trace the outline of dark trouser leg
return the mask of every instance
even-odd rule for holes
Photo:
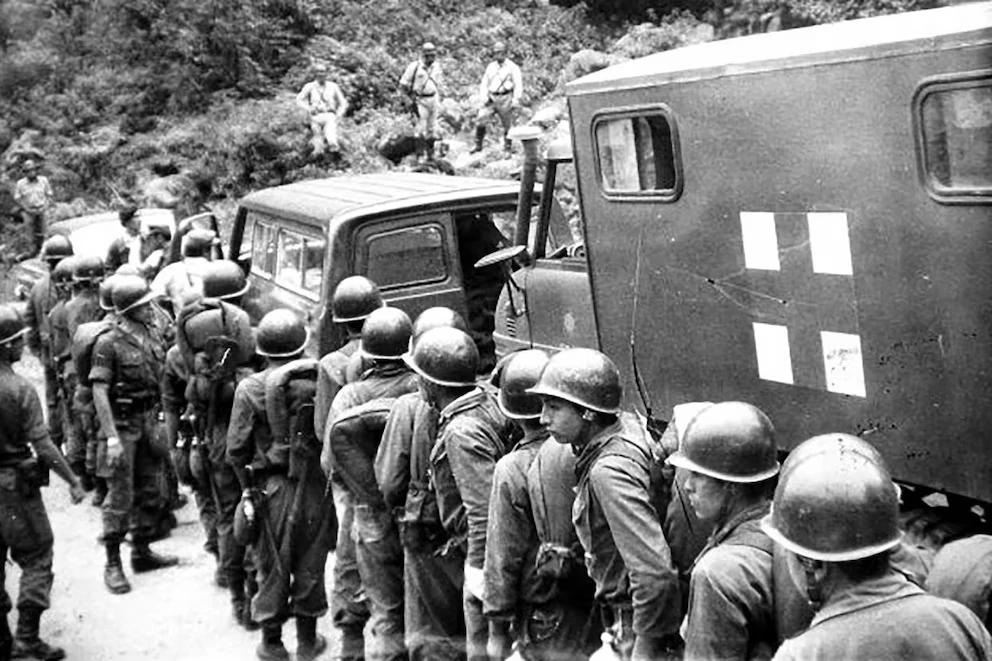
[[[295,490],[294,484],[285,476],[270,476],[265,480],[264,489],[266,503],[261,513],[262,530],[258,541],[253,547],[255,555],[258,577],[258,592],[252,601],[252,618],[266,626],[271,623],[281,626],[288,616],[288,603],[290,592],[290,558],[281,557],[280,550]]]
[[[463,557],[436,557],[430,550],[422,553],[404,549],[405,618],[406,642],[412,661],[462,661],[466,658],[465,635],[465,622],[462,603]]]
[[[364,505],[357,505],[355,509],[356,554],[359,572],[369,600],[372,626],[372,640],[366,645],[368,658],[378,661],[399,661],[407,658],[404,636],[404,609],[403,550],[400,543],[398,530],[389,511],[375,511]]]
[[[51,361],[47,349],[43,349],[39,358],[44,367],[49,434],[52,441],[56,446],[62,448],[65,438],[63,425],[62,410],[60,406],[61,394],[55,368]]]
[[[153,436],[156,432],[157,419],[154,411],[142,415],[140,438],[135,446],[133,481],[134,494],[131,521],[131,530],[132,538],[151,539],[157,538],[163,513],[168,511],[167,499],[164,489],[164,471],[165,467],[162,454],[155,445],[156,440]]]
[[[131,512],[134,501],[134,468],[136,445],[140,436],[131,429],[130,424],[120,419],[115,419],[123,452],[119,461],[106,467],[106,475],[108,491],[102,507],[104,538],[105,542],[120,544],[124,539],[129,529]]]
[[[370,617],[358,570],[355,546],[351,533],[354,518],[354,514],[351,496],[339,484],[334,484],[333,493],[338,522],[338,531],[334,572],[334,585],[331,601],[332,620],[335,626],[341,630],[341,655],[343,659],[357,659],[364,658],[364,640],[363,631],[366,623]]]
[[[198,477],[193,489],[194,497],[200,520],[205,536],[204,549],[219,558],[219,552],[218,521],[219,517],[218,506],[214,497],[210,482],[212,478],[210,466],[204,466],[203,474]]]

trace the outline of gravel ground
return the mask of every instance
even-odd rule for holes
[[[65,647],[68,659],[82,661],[112,661],[122,659],[146,661],[217,661],[254,659],[259,634],[243,631],[231,618],[228,593],[213,584],[215,560],[202,549],[203,535],[192,500],[176,514],[180,523],[169,538],[152,546],[160,552],[177,555],[182,561],[178,567],[137,575],[130,571],[127,548],[121,549],[133,591],[125,595],[111,595],[103,585],[104,550],[97,540],[100,529],[100,511],[86,501],[73,507],[65,484],[53,473],[51,486],[43,491],[55,537],[55,579],[51,608],[42,618],[42,637],[52,644]],[[27,351],[15,370],[33,380],[43,397],[40,366]],[[14,600],[20,571],[8,561],[6,586]],[[295,633],[291,622],[284,629],[284,639],[291,652],[295,647]],[[320,619],[317,629],[330,638],[332,629],[329,618]],[[327,577],[332,576],[333,556],[328,560]],[[330,651],[324,658],[334,658]]]

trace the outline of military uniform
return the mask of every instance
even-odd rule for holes
[[[367,656],[378,659],[405,659],[403,609],[403,583],[402,550],[397,529],[391,513],[386,507],[375,479],[374,460],[380,436],[373,447],[360,433],[349,433],[350,424],[338,429],[349,411],[365,403],[395,398],[417,389],[417,376],[401,363],[376,364],[364,373],[360,379],[344,386],[334,399],[328,418],[332,423],[322,463],[339,475],[344,488],[351,497],[354,515],[353,530],[339,530],[339,536],[350,534],[355,544],[356,561],[361,584],[371,603],[372,639],[366,646]]]
[[[766,502],[743,511],[728,521],[715,532],[697,560],[691,574],[688,611],[682,635],[686,643],[684,657],[685,661],[702,661],[731,658],[754,660],[771,658],[778,643],[775,618],[775,599],[773,575],[773,541],[760,529],[759,520],[768,513],[770,503]]]
[[[657,513],[650,501],[651,480],[650,471],[651,452],[644,437],[632,433],[618,421],[600,432],[581,448],[576,465],[577,493],[573,509],[573,521],[584,551],[589,574],[596,584],[596,597],[602,606],[624,658],[629,658],[635,636],[658,639],[670,636],[678,630],[681,608],[678,580]]]
[[[33,462],[30,444],[43,441],[48,437],[39,400],[34,387],[25,379],[15,373],[8,363],[0,366],[0,557],[6,558],[8,550],[11,558],[21,568],[20,585],[17,603],[18,610],[29,609],[45,610],[50,606],[50,595],[54,577],[52,569],[53,553],[53,534],[38,483],[33,482],[25,469]],[[12,609],[12,600],[5,589],[0,598],[0,610],[5,616]],[[6,563],[0,563],[0,580],[4,580]]]
[[[60,322],[57,329],[53,319],[53,338],[58,347],[53,349],[55,360],[61,367],[60,377],[63,384],[64,409],[68,420],[68,440],[66,458],[77,473],[85,474],[93,471],[86,471],[86,462],[87,448],[93,435],[93,428],[83,423],[84,418],[76,408],[79,379],[72,356],[72,346],[76,331],[82,324],[96,321],[103,317],[103,311],[100,307],[98,292],[94,289],[84,289],[75,293],[71,299],[64,304],[64,323]]]
[[[492,395],[481,388],[476,388],[452,402],[440,412],[438,436],[430,457],[431,467],[431,482],[435,491],[441,520],[450,539],[445,552],[462,555],[469,570],[481,573],[485,559],[488,518],[493,473],[497,461],[505,454],[514,432],[510,422],[501,413]],[[483,615],[481,600],[466,586],[463,591],[468,655],[470,661],[487,658],[485,650],[488,637],[488,623]]]
[[[442,556],[437,552],[446,540],[433,492],[428,485],[429,457],[437,435],[438,413],[418,392],[400,396],[391,410],[377,455],[375,469],[377,481],[387,506],[399,513],[403,554],[405,642],[411,661],[454,661],[465,658],[465,625],[462,600],[463,558],[459,552]]]
[[[80,324],[73,336],[71,349],[77,380],[72,407],[73,414],[78,418],[86,443],[84,466],[87,473],[94,475],[98,478],[98,493],[105,495],[106,484],[104,480],[108,475],[106,463],[106,438],[100,429],[93,400],[92,383],[89,378],[93,346],[98,337],[112,329],[115,324],[113,315],[107,315],[107,318]],[[100,505],[102,501],[98,500],[93,504]]]
[[[133,541],[148,541],[156,535],[163,506],[161,484],[164,456],[156,438],[158,420],[157,412],[160,401],[160,386],[164,369],[165,351],[162,339],[151,329],[136,323],[127,323],[122,320],[111,330],[100,336],[93,349],[92,368],[89,376],[92,383],[107,383],[114,420],[123,450],[122,460],[111,466],[108,476],[108,494],[103,505],[104,538],[109,543],[119,543],[130,528]]]
[[[808,630],[783,644],[773,658],[777,661],[801,660],[808,661],[851,659],[894,659],[907,658],[938,661],[992,659],[992,640],[979,619],[963,605],[926,594],[900,574],[890,572],[883,576],[852,586],[840,594],[831,596],[814,617]]]
[[[50,438],[56,446],[62,446],[64,439],[62,424],[62,413],[59,406],[61,399],[56,369],[50,349],[50,333],[49,314],[58,299],[50,274],[46,273],[33,286],[29,296],[25,317],[25,322],[31,330],[27,337],[28,346],[38,359],[44,371]]]
[[[593,602],[594,587],[582,565],[581,552],[571,519],[575,482],[575,457],[569,446],[547,441],[548,433],[527,433],[512,452],[497,462],[490,505],[485,567],[485,614],[491,620],[512,624],[518,649],[532,661],[562,661],[586,658],[599,641],[600,626]]]
[[[259,590],[252,601],[252,617],[256,622],[281,624],[289,617],[318,618],[327,611],[327,602],[324,575],[327,556],[333,545],[334,520],[325,509],[326,479],[316,461],[309,461],[302,475],[289,477],[289,439],[273,437],[266,406],[266,380],[273,368],[245,377],[236,388],[227,435],[227,460],[237,473],[251,467],[265,496],[261,537],[253,547],[258,574]],[[290,531],[290,516],[297,489],[303,489],[296,521]]]

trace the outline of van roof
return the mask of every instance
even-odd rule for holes
[[[571,95],[639,87],[668,82],[697,80],[888,56],[987,42],[992,38],[992,2],[979,2],[950,7],[870,18],[748,36],[700,44],[658,53],[603,69],[573,81],[566,86],[567,95]]]
[[[364,213],[387,212],[394,208],[429,207],[435,204],[458,202],[463,199],[514,197],[519,193],[519,182],[512,181],[404,172],[387,172],[383,173],[351,175],[324,179],[303,181],[253,192],[242,199],[241,205],[250,209],[291,217],[307,223],[317,222],[326,227],[332,220],[359,209]]]

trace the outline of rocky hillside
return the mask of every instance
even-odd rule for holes
[[[382,144],[412,131],[413,121],[396,86],[403,69],[426,39],[437,43],[447,82],[442,123],[448,160],[457,172],[507,178],[517,165],[495,144],[480,155],[468,154],[468,137],[477,103],[476,89],[486,63],[484,54],[495,41],[504,41],[523,70],[526,90],[520,120],[539,124],[551,134],[564,131],[563,83],[622,60],[702,41],[876,14],[937,6],[940,0],[746,0],[678,3],[631,4],[623,17],[605,15],[603,4],[554,5],[538,0],[381,0],[373,3],[362,0],[108,0],[98,3],[28,0],[0,0],[0,215],[9,204],[2,194],[20,175],[20,164],[28,157],[40,159],[60,201],[54,217],[66,217],[134,201],[140,204],[185,204],[198,195],[223,213],[247,190],[341,172],[413,167],[410,158],[395,165],[380,156]],[[309,159],[305,117],[292,102],[314,63],[326,63],[352,105],[342,127],[345,160],[331,163]]]

